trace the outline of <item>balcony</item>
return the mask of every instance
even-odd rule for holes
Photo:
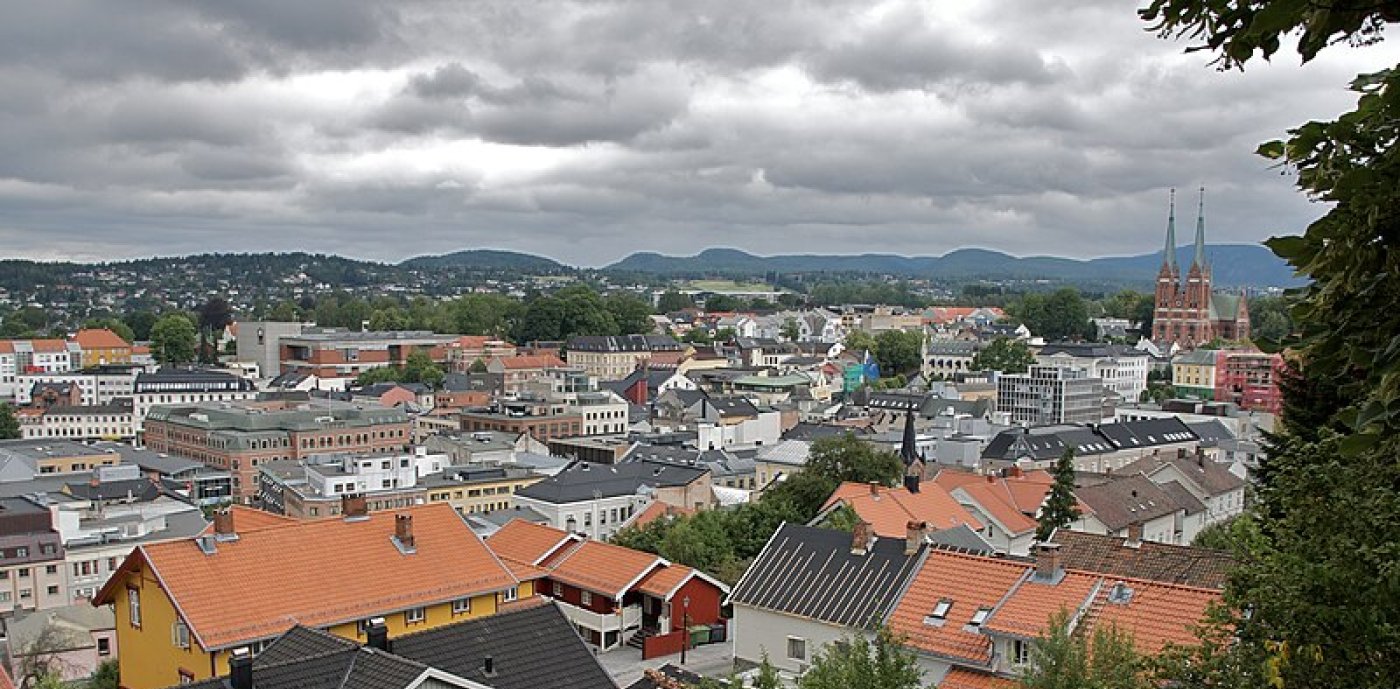
[[[624,642],[628,631],[640,629],[642,621],[642,610],[640,604],[623,607],[619,612],[606,614],[593,612],[562,601],[558,601],[559,607],[564,614],[572,623],[581,627],[599,632],[605,643],[600,650],[608,651]],[[606,642],[609,632],[615,632],[614,640],[609,646]]]

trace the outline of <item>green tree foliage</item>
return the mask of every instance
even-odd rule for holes
[[[1400,440],[1400,283],[1393,279],[1400,226],[1400,65],[1354,79],[1357,107],[1331,121],[1312,121],[1290,130],[1288,139],[1261,144],[1258,152],[1296,174],[1298,187],[1312,199],[1329,204],[1330,210],[1298,236],[1276,237],[1267,244],[1311,282],[1288,296],[1293,330],[1280,344],[1289,348],[1282,425],[1268,440],[1268,457],[1259,470],[1255,511],[1261,536],[1258,554],[1242,563],[1226,591],[1241,642],[1231,651],[1247,659],[1264,657],[1270,684],[1283,687],[1394,687],[1393,659],[1400,656],[1400,588],[1394,585],[1400,564]],[[1306,63],[1328,44],[1378,41],[1383,28],[1400,20],[1400,2],[1348,0],[1323,3],[1265,0],[1242,3],[1154,0],[1141,14],[1163,36],[1185,36],[1215,54],[1221,67],[1242,67],[1256,55],[1267,59],[1281,49],[1281,40],[1296,37],[1296,50]],[[1215,687],[1231,678],[1209,677]]]
[[[882,627],[877,632],[873,643],[860,633],[821,649],[813,658],[811,666],[798,682],[799,689],[849,689],[855,687],[866,689],[918,689],[921,685],[922,672],[919,668],[914,653],[904,647],[888,628]]]
[[[798,322],[795,318],[787,318],[780,329],[780,333],[783,338],[790,341],[795,341],[799,339],[801,332],[800,326]]]
[[[163,365],[182,364],[195,362],[197,337],[195,323],[184,314],[172,313],[161,317],[151,329],[150,338],[152,355],[157,362]]]
[[[870,333],[863,330],[852,330],[845,337],[843,343],[846,350],[854,353],[859,356],[868,351],[875,355],[878,349],[878,345],[874,336]]]
[[[409,329],[409,317],[396,305],[387,308],[382,308],[374,310],[369,317],[368,328],[373,331],[395,331]]]
[[[21,430],[14,412],[14,408],[8,403],[0,402],[0,440],[20,439],[21,435]]]
[[[766,652],[763,654],[752,685],[752,689],[782,689],[783,685],[779,674],[777,670],[772,664]]]
[[[390,366],[385,366],[368,369],[363,371],[356,377],[354,382],[356,386],[367,386],[387,382],[399,382],[402,376],[402,372],[398,367]]]
[[[1287,300],[1283,297],[1271,296],[1251,298],[1248,303],[1252,336],[1254,340],[1265,343],[1282,341],[1292,332],[1293,324]]]
[[[1008,313],[1025,324],[1033,334],[1044,338],[1048,341],[1075,340],[1093,337],[1096,333],[1089,317],[1088,305],[1077,289],[1065,287],[1048,294],[1032,293],[1026,294],[1008,307]]]
[[[118,689],[119,685],[119,668],[117,660],[108,660],[99,664],[88,683],[88,689]]]
[[[1130,635],[1120,632],[1114,625],[1096,625],[1091,634],[1076,633],[1069,623],[1070,615],[1061,609],[1050,617],[1046,630],[1032,645],[1030,660],[1020,679],[1024,689],[1152,689],[1154,685],[1150,678],[1148,664],[1137,653]]]
[[[433,362],[428,354],[422,351],[416,351],[409,354],[402,371],[402,382],[411,383],[421,383],[436,388],[442,383],[445,374],[439,366]]]
[[[1230,520],[1214,523],[1200,530],[1192,541],[1191,546],[1207,548],[1229,552],[1241,560],[1251,559],[1259,555],[1264,544],[1257,521],[1251,512],[1245,512]]]
[[[652,309],[648,303],[630,294],[615,294],[607,297],[604,301],[605,308],[615,324],[615,334],[637,334],[650,332],[655,328],[651,319]]]
[[[1053,471],[1054,481],[1041,509],[1036,536],[1037,541],[1048,541],[1056,529],[1065,527],[1072,523],[1080,514],[1074,494],[1075,485],[1074,452],[1072,448],[1066,448],[1057,462]]]
[[[997,337],[973,357],[972,369],[978,371],[992,370],[1007,373],[1025,373],[1036,360],[1026,342],[1006,337]]]
[[[889,376],[916,371],[920,368],[923,340],[923,333],[918,331],[888,330],[879,333],[876,337],[876,356],[881,368],[882,375]]]
[[[668,290],[659,297],[656,312],[663,314],[671,313],[687,309],[694,308],[695,304],[693,299],[688,295],[672,290]]]
[[[11,313],[4,318],[3,326],[0,326],[0,336],[18,338],[35,337],[49,330],[49,320],[48,313],[42,309],[30,306],[25,306]]]
[[[899,482],[903,475],[903,464],[897,455],[860,439],[850,432],[842,435],[818,439],[812,443],[808,462],[803,472],[826,478],[837,483],[843,482],[874,483],[890,486]]]
[[[681,341],[692,344],[705,345],[709,345],[714,342],[714,338],[710,331],[704,328],[696,327],[688,331],[682,336]]]
[[[704,296],[705,310],[712,312],[729,312],[742,310],[748,305],[737,297],[721,294],[712,294]]]
[[[136,338],[132,329],[129,325],[122,320],[117,318],[99,318],[86,320],[82,326],[83,328],[100,329],[107,329],[112,331],[128,343],[134,342]]]

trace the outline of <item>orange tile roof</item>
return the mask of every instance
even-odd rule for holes
[[[981,483],[969,483],[954,489],[969,497],[988,516],[998,522],[1013,534],[1020,534],[1037,529],[1037,522],[1024,514],[1017,508],[1003,485],[983,482]]]
[[[80,329],[73,338],[83,349],[121,349],[130,348],[129,344],[114,332],[105,328],[95,328],[93,329]]]
[[[59,339],[36,339],[30,341],[32,347],[35,352],[41,352],[50,353],[67,351],[67,345],[66,341]]]
[[[984,623],[983,628],[994,632],[1028,638],[1038,637],[1045,629],[1051,617],[1062,610],[1072,616],[1088,603],[1102,583],[1101,577],[1074,571],[1065,571],[1062,579],[1054,583],[1039,580],[1029,575],[1017,585]]]
[[[235,532],[244,533],[275,527],[299,524],[300,520],[241,505],[233,505],[231,508],[234,519]]]
[[[489,548],[499,556],[524,563],[538,565],[549,555],[574,538],[564,530],[516,518],[511,520],[487,539]]]
[[[15,686],[8,672],[3,665],[0,665],[0,689],[15,689]]]
[[[1024,686],[1020,682],[986,673],[954,666],[949,671],[938,685],[938,689],[1018,689]]]
[[[94,600],[110,604],[132,568],[146,566],[155,575],[204,649],[215,650],[275,636],[297,624],[321,627],[508,588],[518,583],[515,577],[467,526],[454,509],[444,503],[376,513],[361,521],[323,520],[241,533],[238,540],[216,543],[217,553],[206,556],[191,539],[138,546]],[[396,514],[412,515],[417,552],[404,555],[393,541]]]
[[[617,599],[656,567],[666,565],[665,561],[655,555],[589,539],[552,567],[550,577],[562,582]]]
[[[990,638],[976,631],[965,631],[965,627],[980,607],[993,608],[1030,569],[1026,563],[961,554],[939,550],[932,550],[892,612],[888,622],[891,630],[907,639],[907,644],[929,653],[982,663],[990,663],[992,649]],[[952,603],[942,624],[938,626],[924,622],[940,600],[949,599]]]
[[[687,515],[695,513],[693,509],[674,506],[655,500],[633,519],[630,525],[640,527],[665,516]]]
[[[909,521],[924,521],[937,531],[965,524],[974,531],[982,529],[982,523],[955,500],[941,487],[933,483],[925,483],[918,493],[911,493],[902,486],[898,488],[878,487],[878,495],[872,495],[869,484],[845,482],[836,489],[826,503],[827,508],[839,500],[851,508],[864,520],[871,523],[877,536],[903,539],[906,535],[906,526]]]
[[[689,579],[696,572],[692,568],[682,565],[673,564],[656,570],[642,580],[637,589],[642,592],[665,600],[669,598],[671,593]]]
[[[149,345],[133,345],[132,350],[133,354],[149,354],[151,351]]]
[[[1151,655],[1159,652],[1169,643],[1180,645],[1195,645],[1199,642],[1192,629],[1204,619],[1209,606],[1220,598],[1220,593],[1214,590],[1133,579],[1120,580],[1105,576],[1103,586],[1086,616],[1087,630],[1112,623],[1119,630],[1131,634],[1138,652]],[[1109,600],[1115,583],[1121,582],[1133,592],[1126,603],[1114,603]]]
[[[551,354],[543,355],[521,355],[509,357],[498,357],[504,367],[508,369],[539,369],[565,366],[565,363],[559,357]]]
[[[9,340],[0,340],[0,354],[5,354],[14,353],[15,350],[13,341]]]
[[[528,581],[535,580],[547,577],[549,573],[545,568],[517,561],[503,556],[501,561],[519,581]]]

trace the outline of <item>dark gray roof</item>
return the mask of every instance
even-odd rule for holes
[[[848,433],[853,433],[857,435],[869,435],[868,430],[845,426],[800,422],[782,435],[783,440],[813,440],[830,437],[840,437]]]
[[[572,351],[613,352],[678,351],[684,348],[681,344],[669,336],[663,335],[628,335],[624,336],[578,336],[568,341],[567,350]]]
[[[1203,444],[1214,445],[1223,440],[1231,440],[1236,437],[1220,420],[1212,419],[1201,422],[1187,423],[1187,425],[1201,440]]]
[[[706,472],[704,467],[675,466],[641,462],[607,465],[593,465],[586,462],[578,462],[555,475],[518,491],[515,495],[557,504],[592,500],[595,492],[603,497],[611,497],[636,494],[641,486],[664,487],[677,487],[687,485],[703,477]]]
[[[1170,465],[1212,497],[1241,488],[1245,481],[1229,471],[1226,465],[1218,463],[1199,454],[1189,455],[1180,455],[1150,455],[1125,466],[1122,471],[1131,472],[1142,472],[1150,476],[1163,466]]]
[[[1229,553],[1204,548],[1143,541],[1129,546],[1124,538],[1060,529],[1052,536],[1052,541],[1060,545],[1060,553],[1064,566],[1069,569],[1207,588],[1223,588],[1235,563]]]
[[[1130,346],[1115,344],[1088,342],[1090,343],[1049,343],[1039,350],[1038,356],[1050,356],[1056,354],[1063,353],[1073,357],[1086,358],[1117,357],[1147,357],[1147,353]]]
[[[985,555],[990,556],[995,554],[995,548],[964,523],[951,528],[934,531],[927,536],[927,540],[936,548],[960,552]]]
[[[516,506],[507,508],[474,513],[469,515],[469,519],[478,519],[499,526],[503,526],[514,518],[533,523],[550,524],[549,517],[532,508]]]
[[[615,684],[580,638],[574,627],[554,604],[545,604],[444,626],[390,640],[393,653],[497,689],[615,689]],[[484,657],[493,659],[494,673],[488,677],[482,670]]]
[[[365,647],[322,631],[297,626],[285,633],[258,655],[253,664],[253,685],[258,689],[402,689],[411,685],[429,668],[421,663],[392,654]],[[202,689],[228,689],[231,685],[226,676],[189,685]]]
[[[1200,438],[1179,418],[1170,417],[1106,424],[1080,425],[1058,425],[1009,429],[996,435],[983,451],[982,457],[988,459],[1014,460],[1024,456],[1037,460],[1057,459],[1067,447],[1074,449],[1077,457],[1111,453],[1123,449],[1149,448],[1195,441]]]
[[[722,417],[747,417],[756,416],[759,412],[758,408],[746,398],[738,397],[710,397],[703,402],[715,411]]]
[[[1182,507],[1188,515],[1198,514],[1206,510],[1205,505],[1201,502],[1185,487],[1179,481],[1171,481],[1159,484],[1167,494],[1171,496],[1178,506]]]
[[[734,588],[730,602],[850,627],[869,627],[881,623],[921,561],[927,545],[912,555],[905,556],[905,539],[877,539],[864,555],[852,553],[852,533],[784,523],[774,535]]]

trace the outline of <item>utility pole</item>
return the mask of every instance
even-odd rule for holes
[[[690,599],[687,594],[682,600],[683,606],[683,644],[681,654],[681,666],[686,664],[687,651],[691,643],[691,634],[689,628],[689,617],[688,608]]]

